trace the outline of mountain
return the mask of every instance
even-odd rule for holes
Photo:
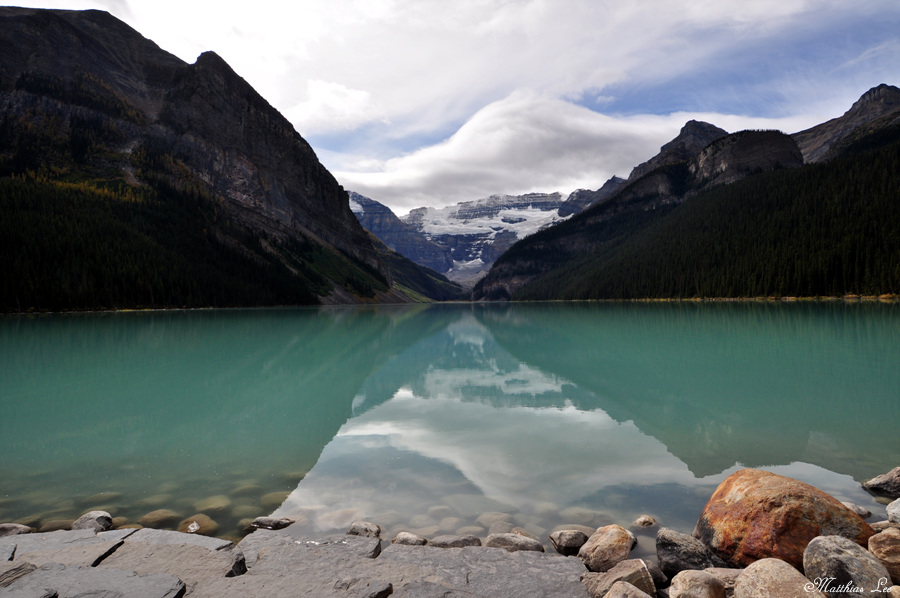
[[[612,176],[600,189],[594,190],[580,189],[571,193],[559,208],[558,214],[561,218],[565,218],[581,212],[613,196],[618,189],[627,181],[617,176]]]
[[[424,293],[395,269],[410,273],[408,266],[378,247],[352,214],[348,196],[292,125],[212,51],[201,54],[193,65],[184,63],[106,12],[4,8],[0,8],[0,195],[4,212],[4,257],[16,266],[4,269],[0,290],[0,310],[69,309],[407,301]]]
[[[558,212],[564,201],[560,193],[530,193],[523,195],[496,195],[473,201],[461,202],[455,205],[442,208],[423,207],[412,210],[402,221],[430,242],[447,251],[452,262],[451,268],[443,272],[448,278],[465,286],[470,286],[487,272],[496,259],[518,240],[563,220]],[[408,255],[412,260],[422,263],[418,258]]]
[[[438,245],[430,241],[420,231],[398,218],[387,206],[353,191],[349,193],[351,210],[365,229],[371,232],[393,250],[421,265],[440,273],[448,272],[454,267],[449,249]]]
[[[894,86],[881,84],[862,95],[844,115],[793,135],[807,163],[813,163],[825,161],[840,153],[842,147],[854,139],[890,125],[900,123],[900,89]]]
[[[635,167],[629,176],[628,181],[634,181],[658,168],[668,165],[686,161],[692,158],[712,142],[727,135],[726,131],[709,123],[694,120],[690,120],[684,125],[676,138],[661,147],[660,152],[649,160]]]
[[[788,295],[896,294],[900,289],[900,205],[896,200],[900,124],[892,107],[896,88],[881,86],[865,94],[844,117],[792,137],[776,131],[743,131],[715,139],[688,159],[666,158],[668,143],[650,163],[657,165],[648,171],[638,170],[608,199],[562,223],[533,235],[510,248],[473,290],[474,299],[560,299]],[[829,148],[820,163],[804,165],[802,144],[810,153],[813,140],[826,140]]]

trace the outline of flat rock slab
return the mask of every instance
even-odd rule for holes
[[[545,597],[588,598],[589,594],[579,578],[587,571],[580,559],[529,551],[508,552],[502,549],[483,547],[471,547],[443,549],[426,546],[391,545],[373,563],[375,571],[391,581],[396,589],[402,590],[405,580],[422,580],[438,584],[467,596],[471,595],[496,598]]]
[[[0,538],[0,556],[4,556],[9,560],[29,562],[36,565],[55,563],[70,565],[93,566],[118,548],[126,538],[136,531],[131,529],[97,533],[92,530],[76,530],[17,535]]]
[[[146,528],[134,531],[128,538],[129,542],[140,542],[161,545],[189,545],[201,547],[213,551],[219,551],[231,549],[234,545],[232,541],[193,534],[182,533],[170,530],[161,530]]]
[[[72,598],[90,596],[109,598],[177,598],[185,593],[185,584],[174,576],[162,573],[141,576],[131,572],[116,570],[104,570],[92,567],[70,566],[54,563],[40,566],[15,579],[12,583],[2,589],[3,596],[11,598],[38,598],[46,596],[57,596],[61,598]]]

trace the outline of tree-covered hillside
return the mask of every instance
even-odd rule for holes
[[[578,260],[562,263],[517,291],[513,300],[800,296],[880,295],[900,293],[900,127],[892,126],[857,141],[846,148],[841,157],[825,163],[758,174],[729,185],[716,187],[676,205],[664,205],[648,210],[624,213],[594,224],[580,234],[592,238],[593,249]],[[577,221],[542,232],[541,243],[527,240],[514,248],[502,259],[553,261],[553,256],[540,256],[537,249],[570,234]]]

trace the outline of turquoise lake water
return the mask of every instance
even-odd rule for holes
[[[38,527],[100,507],[133,523],[153,509],[170,509],[185,518],[203,510],[220,524],[220,534],[236,538],[250,517],[273,513],[299,519],[292,532],[316,534],[342,529],[359,517],[381,523],[391,535],[404,528],[432,536],[474,527],[481,512],[507,512],[511,523],[543,537],[559,524],[627,525],[641,514],[653,514],[663,525],[690,532],[706,500],[721,480],[740,467],[757,467],[794,477],[874,510],[873,520],[884,518],[884,506],[863,491],[858,483],[900,464],[900,305],[872,303],[723,303],[463,305],[10,316],[0,320],[0,521],[23,521]],[[652,553],[652,538],[640,538],[643,549]]]

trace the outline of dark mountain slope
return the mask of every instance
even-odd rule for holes
[[[42,211],[11,197],[1,197],[6,209],[18,209],[34,229],[20,230],[14,244],[18,254],[31,256],[33,280],[6,278],[6,288],[32,286],[43,293],[4,303],[0,309],[201,306],[410,300],[408,294],[392,288],[396,275],[350,211],[348,197],[293,126],[214,53],[203,53],[192,66],[165,52],[120,21],[103,12],[0,8],[0,177],[19,177],[8,189],[34,184],[36,196],[47,200]],[[141,246],[139,231],[184,268],[164,268],[148,282],[120,276],[132,267],[119,262],[119,254],[74,255],[64,262],[35,261],[36,257],[55,253],[54,238],[39,233],[55,215],[47,210],[64,210],[74,188],[80,196],[71,207],[103,243],[80,239],[78,252],[105,251],[109,244]],[[127,290],[108,299],[87,294],[81,303],[65,305],[68,289],[53,283],[52,271],[63,273],[63,279],[89,278],[81,259],[106,266],[93,273],[100,288],[115,284]],[[184,287],[166,278],[166,272],[192,272],[205,271],[203,289],[184,297],[174,290]],[[257,285],[254,268],[261,268],[279,293],[236,292],[233,287]],[[76,240],[80,227],[73,224],[62,236]],[[200,238],[207,250],[197,249]],[[417,286],[409,280],[403,289]],[[191,262],[201,255],[206,262]]]
[[[824,296],[897,294],[900,290],[900,170],[900,126],[879,133],[881,148],[862,152],[848,146],[847,156],[799,169],[777,170],[748,177],[731,185],[715,187],[668,211],[643,227],[633,226],[626,238],[614,246],[564,265],[524,286],[513,296],[518,299],[590,299],[785,296]],[[868,146],[872,140],[863,138],[857,143]],[[884,136],[891,135],[892,142],[884,143]]]
[[[662,165],[623,185],[609,198],[567,221],[540,232],[516,244],[496,262],[489,274],[477,284],[472,294],[475,299],[505,299],[513,297],[520,288],[556,269],[613,251],[644,227],[665,216],[676,206],[706,189],[772,168],[796,168],[803,163],[797,146],[789,136],[774,131],[745,131],[719,138],[688,161],[678,160],[676,155],[665,159],[666,149],[661,152],[662,159],[655,162]]]

